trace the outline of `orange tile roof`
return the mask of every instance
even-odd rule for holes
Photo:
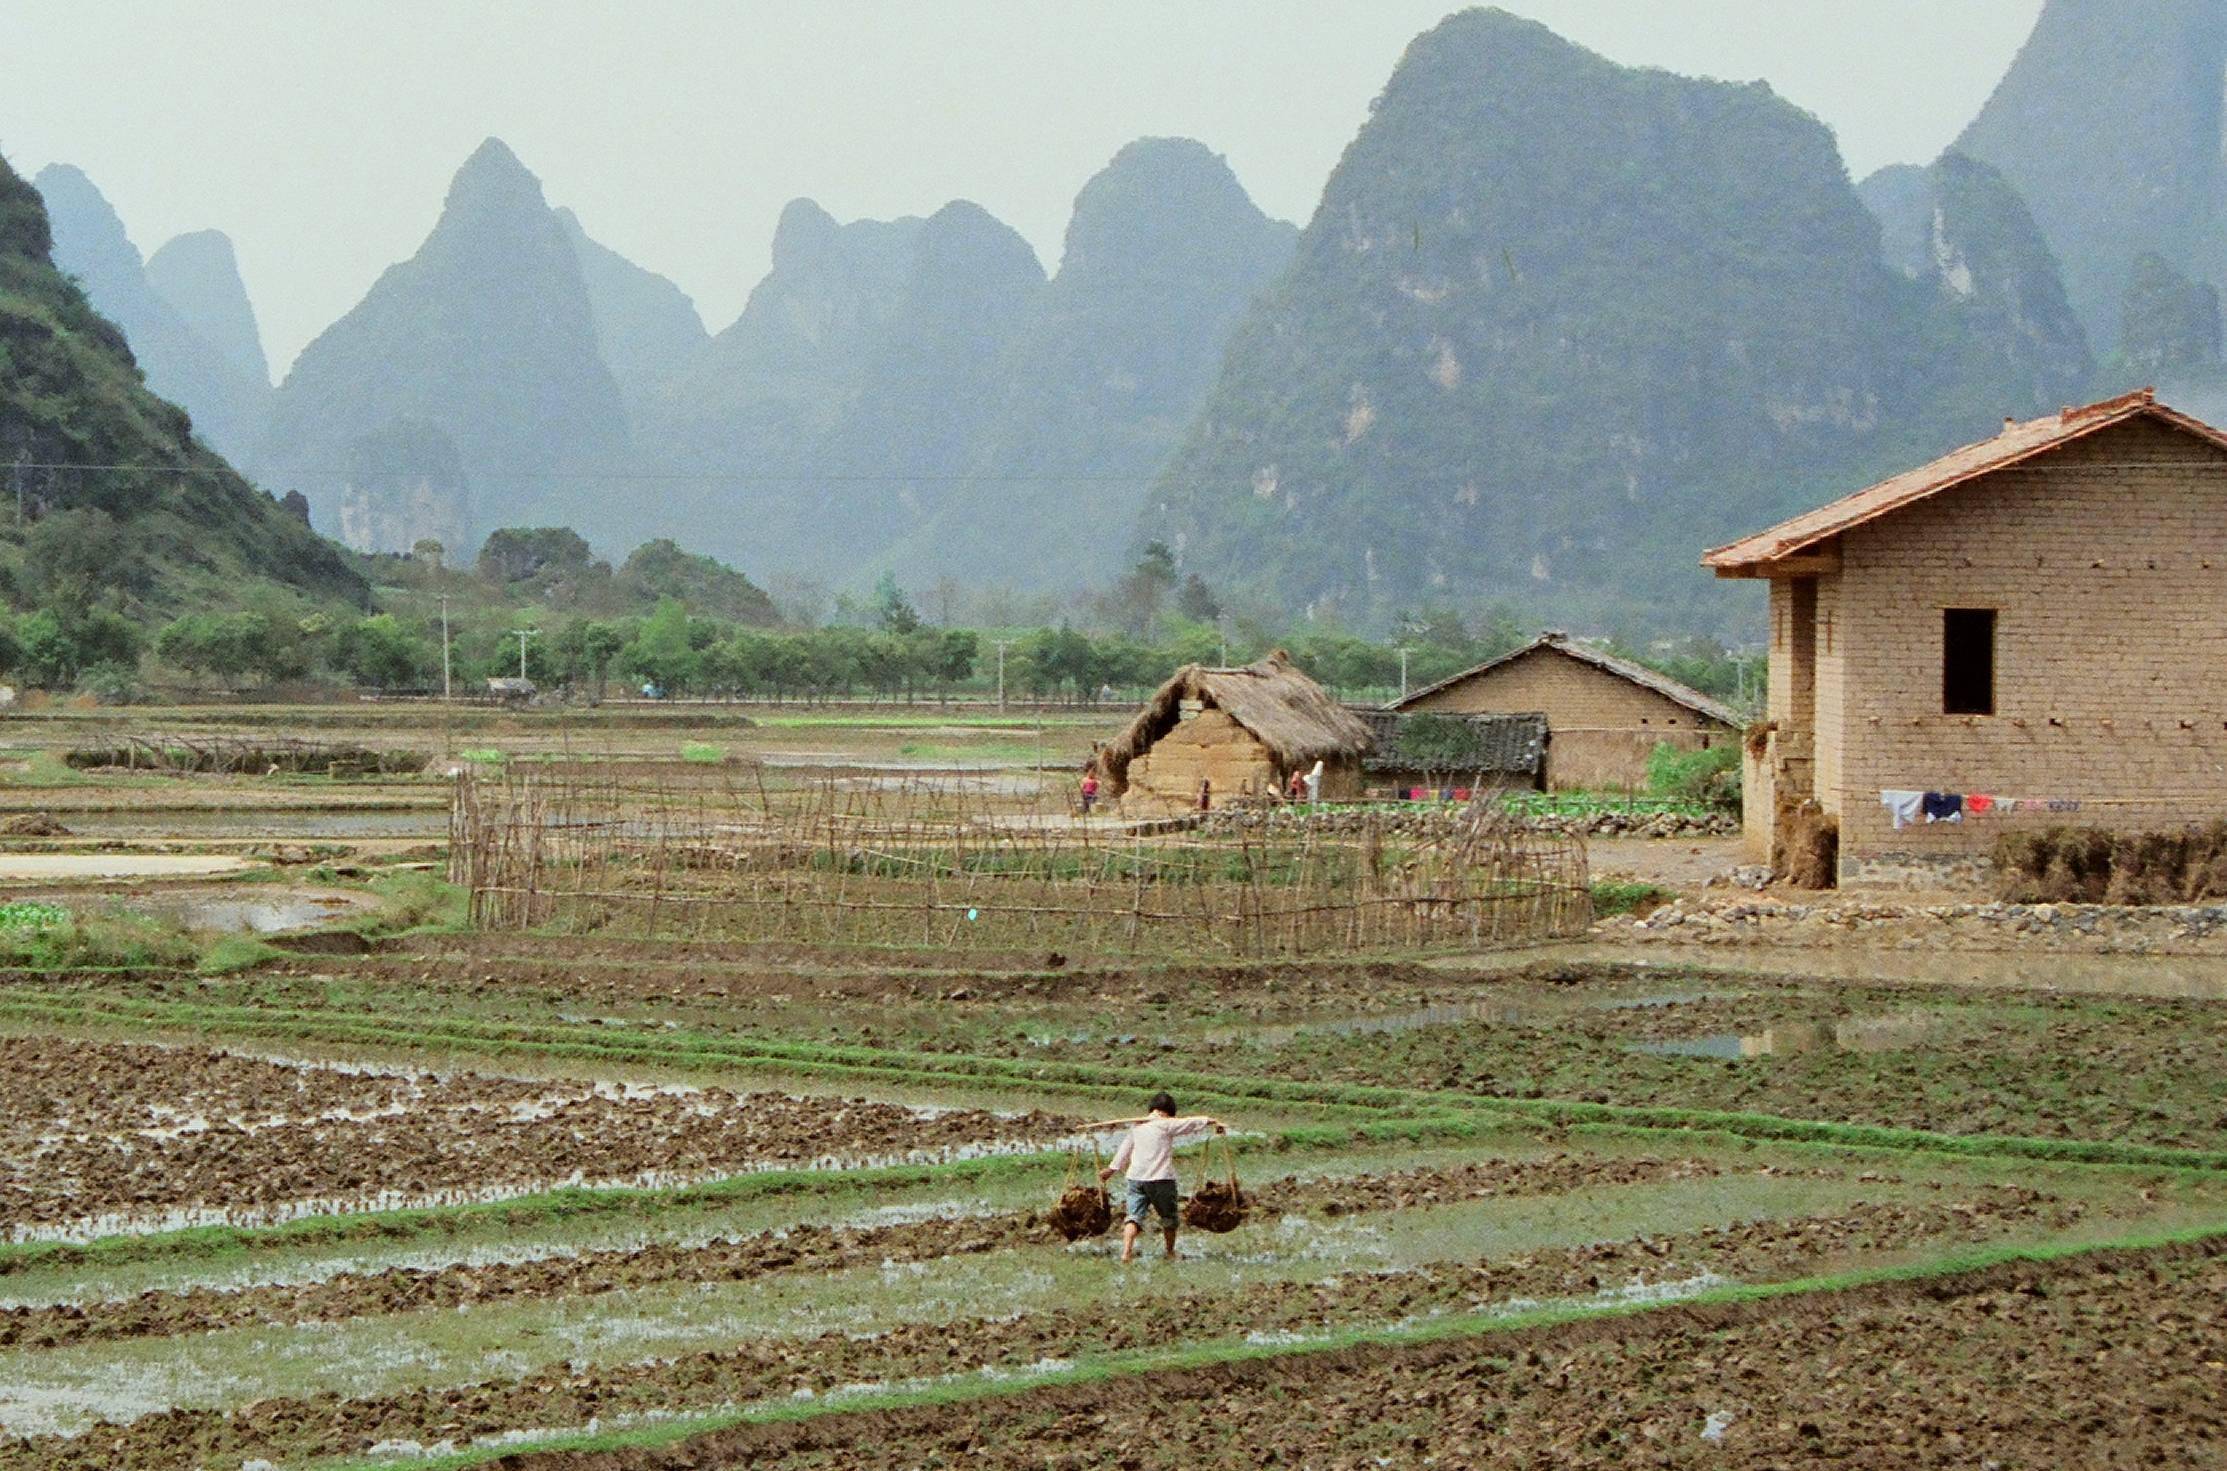
[[[2113,426],[2141,417],[2157,419],[2227,450],[2227,433],[2157,402],[2154,389],[2148,387],[2118,397],[2022,422],[2007,420],[2001,433],[1794,517],[1764,531],[1706,552],[1700,562],[1723,576],[1768,575],[1770,564],[1814,547],[1843,532],[1968,481],[2014,465]]]

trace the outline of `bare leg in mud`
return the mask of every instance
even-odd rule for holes
[[[1141,1228],[1137,1222],[1129,1221],[1124,1224],[1121,1260],[1124,1264],[1133,1260],[1136,1242],[1141,1234]],[[1165,1224],[1163,1229],[1166,1260],[1175,1260],[1178,1256],[1176,1245],[1178,1227],[1173,1224]]]

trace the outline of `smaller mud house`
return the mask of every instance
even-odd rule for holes
[[[1742,721],[1732,709],[1651,669],[1573,641],[1561,632],[1549,632],[1516,650],[1413,692],[1388,708],[1403,714],[1540,713],[1547,725],[1543,783],[1549,790],[1631,790],[1646,785],[1648,759],[1657,745],[1666,742],[1684,749],[1703,749],[1738,736]]]
[[[1107,798],[1120,799],[1125,811],[1161,812],[1195,809],[1202,783],[1210,783],[1214,804],[1281,795],[1294,771],[1309,771],[1318,760],[1325,766],[1320,795],[1327,800],[1351,800],[1362,792],[1362,760],[1370,745],[1369,728],[1278,651],[1239,669],[1184,665],[1150,698],[1126,730],[1100,750],[1098,760]]]
[[[2000,433],[1704,555],[1718,577],[1768,579],[1771,628],[1768,719],[1748,748],[1744,790],[1750,851],[1777,866],[1798,855],[1811,833],[1836,830],[1840,882],[1933,882],[1977,871],[2005,832],[2069,823],[2138,831],[2172,829],[2227,813],[2227,435],[2140,392],[2002,427]]]

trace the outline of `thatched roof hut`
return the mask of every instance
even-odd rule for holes
[[[1277,791],[1288,774],[1324,762],[1331,796],[1347,774],[1357,783],[1360,761],[1372,742],[1368,726],[1296,667],[1281,649],[1239,669],[1185,665],[1152,695],[1128,727],[1099,751],[1098,765],[1109,796],[1120,797],[1134,785],[1150,787],[1165,802],[1189,801],[1203,776],[1222,797]],[[1162,748],[1160,780],[1132,782],[1132,765],[1149,761],[1156,748]],[[1180,760],[1166,748],[1172,740],[1187,749]]]

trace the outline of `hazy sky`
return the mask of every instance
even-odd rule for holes
[[[1022,232],[1052,269],[1073,194],[1126,141],[1149,133],[1195,136],[1224,154],[1264,209],[1305,223],[1326,177],[1409,40],[1454,8],[1442,0],[5,0],[0,5],[0,151],[24,174],[56,160],[81,165],[115,205],[144,254],[183,230],[219,227],[234,237],[276,372],[431,228],[450,174],[485,135],[503,137],[594,236],[687,289],[714,330],[731,321],[768,262],[769,234],[785,201],[808,194],[840,218],[929,212],[952,197],[972,198]],[[1856,178],[1889,161],[1929,161],[1975,112],[2031,27],[2038,0],[1506,0],[1505,5],[1619,61],[1739,80],[1761,78],[1832,125]]]

